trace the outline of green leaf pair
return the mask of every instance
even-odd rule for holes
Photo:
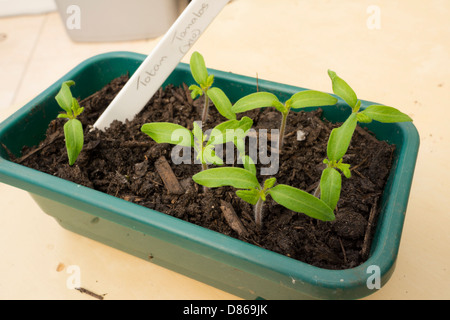
[[[223,161],[215,155],[214,145],[224,144],[231,141],[236,144],[238,140],[243,140],[254,123],[249,117],[244,117],[240,120],[229,120],[222,123],[213,128],[209,136],[205,135],[198,123],[194,122],[192,131],[180,125],[164,122],[143,124],[141,131],[149,136],[158,143],[166,143],[188,147],[192,147],[197,151],[198,157],[202,164],[210,164],[223,165]]]
[[[409,116],[392,107],[381,105],[372,105],[357,114],[359,122],[368,123],[373,120],[384,123],[408,122],[413,121]]]
[[[214,188],[226,186],[230,186],[238,189],[236,193],[241,199],[253,205],[266,201],[266,197],[270,194],[273,200],[290,210],[308,215],[310,217],[324,221],[331,221],[335,219],[333,211],[325,202],[302,190],[289,186],[281,184],[274,186],[276,182],[275,178],[267,179],[262,188],[256,176],[256,175],[245,169],[232,167],[216,168],[203,171],[193,176],[193,180],[199,184],[209,188]],[[257,206],[258,211],[255,210],[255,222],[261,221],[262,210],[262,206]]]
[[[240,113],[259,108],[273,107],[282,113],[287,113],[292,109],[297,110],[308,107],[325,106],[337,104],[337,99],[326,93],[310,90],[302,91],[295,94],[283,104],[274,94],[267,92],[260,92],[254,93],[242,98],[232,107],[232,111],[236,113]]]
[[[205,100],[205,104],[202,117],[202,122],[206,123],[209,103],[210,98],[218,112],[227,119],[232,120],[236,120],[236,114],[231,111],[232,104],[224,92],[220,89],[212,86],[214,82],[214,75],[209,75],[203,56],[199,52],[194,52],[191,57],[190,64],[191,73],[198,85],[192,85],[188,88],[191,90],[191,98],[195,99],[200,96],[206,95]]]
[[[409,122],[413,120],[409,116],[392,107],[381,105],[371,105],[362,111],[360,111],[361,103],[353,89],[341,78],[334,71],[328,70],[328,73],[332,83],[333,92],[344,100],[352,109],[353,113],[357,113],[357,119],[359,122],[368,123],[374,120],[384,123]]]
[[[72,95],[70,87],[76,84],[74,81],[67,81],[63,83],[59,92],[55,98],[60,107],[67,113],[58,114],[58,118],[66,118],[68,120],[64,126],[64,130],[67,154],[69,159],[69,165],[73,165],[76,161],[84,145],[84,135],[82,123],[77,118],[84,110],[84,108],[80,106],[77,100]]]
[[[396,109],[395,108],[381,105],[372,105],[360,112],[361,102],[351,87],[333,71],[329,70],[328,73],[332,81],[333,92],[338,96],[339,96],[351,107],[353,112],[343,124],[341,127],[333,129],[330,135],[327,150],[328,160],[337,162],[341,160],[348,150],[350,143],[358,122],[368,123],[374,120],[384,123],[402,122],[413,121],[410,117]]]
[[[337,161],[341,160],[343,156],[347,153],[353,135],[357,125],[357,118],[356,113],[352,113],[349,117],[340,127],[333,129],[330,135],[327,147],[327,156],[330,161]]]
[[[320,197],[330,208],[335,209],[340,197],[342,180],[338,168],[348,179],[351,176],[350,165],[343,163],[343,156],[347,153],[352,138],[358,122],[369,123],[373,120],[386,123],[413,121],[410,117],[396,109],[391,107],[380,105],[371,105],[362,111],[360,111],[361,103],[353,89],[341,78],[333,71],[329,70],[328,73],[332,83],[333,92],[344,100],[352,109],[352,113],[340,127],[333,129],[330,135],[327,147],[327,157],[324,161],[327,165],[322,174],[320,182]]]
[[[232,108],[232,112],[240,113],[259,108],[273,107],[282,114],[282,118],[280,126],[279,139],[279,149],[283,147],[285,131],[287,122],[287,118],[291,109],[298,110],[309,107],[317,107],[333,105],[337,103],[337,99],[329,94],[312,90],[305,91],[302,91],[295,94],[283,104],[274,94],[267,92],[260,92],[254,93],[240,99]]]

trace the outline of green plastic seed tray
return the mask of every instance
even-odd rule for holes
[[[375,290],[369,283],[372,276],[379,276],[382,287],[391,276],[395,267],[419,145],[419,135],[413,123],[383,124],[374,122],[366,126],[380,139],[397,146],[394,156],[394,164],[382,198],[382,208],[369,258],[364,264],[352,269],[334,271],[319,268],[206,229],[167,215],[23,166],[10,161],[6,149],[0,146],[0,181],[29,192],[44,212],[56,219],[62,227],[136,256],[154,263],[246,299],[358,299],[372,294]],[[72,79],[78,84],[73,89],[73,95],[82,99],[96,92],[115,78],[128,73],[132,74],[145,59],[144,55],[127,52],[113,52],[92,57],[76,67],[38,96],[0,124],[0,142],[18,157],[23,146],[34,146],[44,139],[46,129],[51,120],[55,119],[60,110],[54,98],[65,80]],[[255,92],[256,79],[219,71],[211,70],[215,77],[215,84],[226,92],[233,102],[245,95]],[[259,80],[259,90],[273,92],[281,99],[287,100],[292,94],[305,89],[267,81]],[[194,82],[187,64],[180,64],[165,82],[177,85]],[[325,108],[324,115],[327,119],[335,122],[342,121],[348,116],[349,109],[341,99],[337,108]],[[363,100],[363,108],[369,103]]]

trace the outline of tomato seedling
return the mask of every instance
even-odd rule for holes
[[[201,172],[192,177],[195,182],[208,188],[214,188],[226,186],[237,188],[236,195],[243,200],[254,206],[254,219],[257,226],[261,228],[263,217],[263,206],[269,194],[274,201],[292,211],[305,214],[313,218],[325,221],[333,221],[335,218],[333,211],[324,201],[302,190],[283,184],[279,184],[275,186],[276,178],[270,178],[266,180],[262,186],[260,184],[255,174],[245,169],[234,167],[212,168]]]
[[[295,94],[283,104],[274,94],[267,92],[257,92],[244,97],[237,101],[232,108],[232,112],[239,113],[259,108],[273,107],[280,112],[281,112],[282,116],[279,133],[278,147],[281,151],[283,146],[286,126],[289,113],[292,109],[296,111],[308,107],[316,107],[333,105],[337,103],[337,99],[329,94],[312,90],[305,90],[307,91],[302,91]]]
[[[201,162],[203,171],[208,168],[208,164],[223,165],[223,160],[215,154],[215,145],[224,144],[228,142],[232,142],[236,143],[237,140],[244,139],[253,124],[252,118],[244,117],[240,120],[228,120],[218,125],[211,130],[209,136],[203,132],[199,124],[194,122],[192,131],[180,125],[164,122],[147,123],[142,126],[141,131],[149,136],[158,143],[168,143],[173,145],[177,145],[185,147],[193,147],[197,154],[197,159]]]
[[[212,87],[214,82],[214,75],[209,74],[203,57],[200,53],[194,52],[191,57],[190,62],[190,67],[192,75],[197,84],[198,85],[192,85],[188,88],[191,90],[191,96],[194,100],[199,96],[205,96],[205,101],[202,116],[202,122],[206,123],[208,115],[209,105],[209,98],[211,100],[220,114],[229,120],[235,120],[236,116],[234,112],[231,111],[232,104],[224,92],[220,89],[216,87]]]
[[[70,80],[63,83],[59,92],[55,98],[60,107],[67,113],[58,114],[58,118],[64,118],[68,120],[64,126],[64,131],[66,147],[69,160],[69,165],[72,166],[76,161],[84,145],[84,135],[82,123],[77,118],[84,110],[84,108],[80,106],[77,100],[72,95],[70,88],[71,86],[75,85],[75,82]]]
[[[320,198],[328,204],[330,208],[335,209],[340,198],[341,186],[341,174],[336,170],[338,169],[343,173],[346,178],[350,178],[351,174],[350,165],[343,162],[343,157],[347,152],[349,147],[358,122],[363,123],[368,123],[375,121],[384,123],[405,122],[409,122],[413,120],[407,115],[392,107],[381,105],[370,105],[361,111],[361,102],[354,91],[348,84],[333,71],[329,70],[328,74],[332,82],[332,87],[334,94],[338,96],[348,104],[351,108],[352,112],[346,120],[340,127],[333,129],[330,135],[327,146],[327,158],[323,160],[327,167],[323,170],[320,182]]]

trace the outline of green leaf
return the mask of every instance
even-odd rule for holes
[[[204,151],[203,147],[199,144],[195,143],[194,145],[194,149],[196,154],[196,158],[198,161],[199,159],[201,163],[204,164],[206,163],[206,159],[204,159]]]
[[[213,85],[214,81],[214,74],[213,76],[212,74],[208,76],[206,84],[206,87],[209,88]]]
[[[73,98],[72,99],[72,107],[73,115],[75,118],[81,114],[84,110],[84,107],[80,107],[79,103],[78,103],[77,99]]]
[[[380,105],[371,105],[361,112],[360,114],[364,115],[376,121],[387,123],[404,122],[408,122],[413,121],[409,116],[392,107]]]
[[[192,132],[194,140],[194,148],[197,153],[197,157],[196,158],[200,160],[203,164],[207,163],[207,161],[205,158],[204,139],[206,138],[203,133],[202,129],[199,125],[197,121],[196,120],[193,124],[193,128]]]
[[[345,121],[341,127],[333,129],[330,135],[327,148],[327,156],[330,161],[339,161],[346,153],[350,144],[353,134],[356,128],[357,122],[356,113],[352,113],[349,118]]]
[[[222,165],[224,164],[222,159],[217,156],[215,152],[214,147],[215,146],[211,145],[206,147],[203,149],[203,155],[202,159],[204,160],[204,163],[218,165]]]
[[[350,164],[347,164],[343,163],[340,161],[336,166],[337,168],[341,170],[346,178],[350,178],[351,177]]]
[[[80,106],[76,98],[72,98],[72,104],[71,109],[74,113],[74,114],[79,111],[80,107]]]
[[[197,121],[193,123],[193,128],[192,132],[195,139],[196,138],[198,143],[201,144],[204,142],[204,137],[202,129],[199,125]]]
[[[251,129],[253,125],[253,121],[251,118],[244,116],[238,122],[236,129],[241,129],[244,133],[246,135],[250,129]]]
[[[244,139],[248,132],[251,128],[253,124],[253,120],[248,117],[244,117],[240,120],[232,120],[226,121],[218,125],[212,129],[208,143],[208,144],[221,144],[226,143],[231,141],[235,142],[235,141]]]
[[[79,120],[75,119],[69,119],[64,126],[64,130],[66,146],[67,151],[69,160],[69,165],[73,165],[77,159],[83,147],[84,143],[84,134],[82,124]]]
[[[71,113],[72,107],[72,99],[73,97],[70,88],[70,86],[75,85],[74,81],[70,80],[63,83],[59,92],[56,96],[55,98],[60,107],[64,110],[69,114]]]
[[[367,115],[360,112],[358,113],[357,114],[357,121],[361,123],[371,123],[372,121],[372,119]]]
[[[274,201],[290,210],[305,214],[310,217],[324,221],[331,221],[336,220],[332,209],[330,209],[326,203],[310,194],[302,190],[286,185],[280,184],[270,189],[269,193],[272,197]]]
[[[276,178],[270,178],[266,180],[265,179],[264,186],[264,187],[266,190],[272,188],[276,182]]]
[[[278,99],[274,94],[266,92],[259,92],[248,95],[242,98],[232,107],[232,112],[239,113],[259,108],[270,107],[274,107],[280,103]]]
[[[207,87],[208,79],[208,74],[205,62],[203,57],[200,53],[196,52],[194,52],[191,57],[190,62],[190,67],[192,75],[194,79],[198,84],[202,86]]]
[[[272,106],[275,107],[276,110],[284,114],[289,112],[289,108],[284,104],[279,101],[274,101]]]
[[[256,176],[257,172],[255,164],[253,160],[250,156],[246,155],[245,154],[242,158],[243,165],[246,170],[250,172],[254,175]]]
[[[255,175],[245,169],[233,167],[228,167],[224,168],[215,168],[206,170],[199,173],[193,176],[193,180],[197,183],[201,185],[205,186],[209,188],[215,188],[225,186],[231,186],[238,189],[249,189],[253,188],[257,189],[260,187],[257,179]]]
[[[78,109],[76,115],[75,113],[75,117],[79,116],[82,112],[83,114],[84,108],[85,107],[82,107]]]
[[[340,198],[341,189],[342,181],[341,175],[338,171],[333,168],[326,168],[322,173],[320,184],[320,192],[321,190],[320,196],[321,200],[325,202],[331,209],[335,209]]]
[[[208,90],[207,94],[221,115],[230,120],[232,120],[236,119],[236,115],[235,113],[231,111],[232,107],[232,104],[226,95],[221,89],[217,88],[212,88]]]
[[[331,78],[333,91],[336,95],[340,97],[353,109],[356,105],[358,100],[356,94],[353,90],[344,80],[337,76],[337,75],[334,71],[328,70],[329,77]]]
[[[202,96],[203,95],[203,91],[199,86],[195,85],[191,85],[189,88],[191,91],[191,95],[192,99],[196,99],[198,96]]]
[[[256,204],[260,198],[260,193],[259,191],[255,189],[250,189],[252,190],[238,190],[236,191],[236,195],[243,200],[247,202],[252,205],[256,205]]]
[[[312,90],[308,90],[306,91],[298,92],[291,97],[290,101],[291,101],[290,105],[292,109],[297,109],[309,107],[314,107],[334,105],[339,101],[334,97],[326,93],[321,92]]]
[[[151,123],[145,124],[141,127],[141,131],[149,136],[158,143],[166,143],[183,146],[190,147],[194,146],[192,133],[187,129],[181,126],[176,124],[163,122],[157,123]]]
[[[361,100],[358,100],[354,108],[353,107],[353,112],[359,112],[359,111],[361,107]]]

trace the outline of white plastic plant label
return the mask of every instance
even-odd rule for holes
[[[188,52],[214,19],[221,11],[230,0],[194,0],[188,6],[168,31],[150,55],[148,56],[94,125],[95,128],[103,130],[107,127],[115,120],[124,121],[132,118],[139,113],[173,71],[181,60]]]

